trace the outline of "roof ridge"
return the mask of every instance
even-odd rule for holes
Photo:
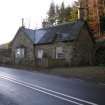
[[[69,22],[58,24],[57,25],[44,28],[37,29],[40,30],[49,29],[54,28],[65,25],[74,24],[79,21],[75,21],[73,22]]]
[[[27,30],[35,31],[35,29],[25,28]]]

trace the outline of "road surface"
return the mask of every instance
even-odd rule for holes
[[[54,76],[52,75],[43,74],[41,73],[22,70],[0,67],[0,105],[105,105],[105,85],[100,83],[94,83],[87,81],[77,79],[73,78],[66,79],[66,78]]]

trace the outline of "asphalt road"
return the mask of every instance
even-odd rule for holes
[[[100,83],[95,83],[88,81],[81,80],[73,78],[66,79],[66,78],[49,75],[36,72],[30,72],[28,71],[15,69],[0,67],[0,105],[105,105],[105,85]]]

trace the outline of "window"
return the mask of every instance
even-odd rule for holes
[[[44,53],[43,49],[38,49],[37,54],[37,58],[42,59],[43,57],[43,53]]]
[[[18,58],[24,58],[25,56],[25,49],[23,48],[18,48],[17,50],[16,48],[15,57]]]
[[[64,59],[64,52],[62,47],[56,47],[56,59]]]

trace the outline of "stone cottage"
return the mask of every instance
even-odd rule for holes
[[[37,30],[28,29],[24,27],[20,27],[17,32],[14,38],[11,43],[12,52],[11,56],[12,54],[12,64],[18,64],[30,66],[35,65],[35,43],[37,43],[40,39],[42,35],[43,37],[44,31],[43,33],[43,29]],[[36,34],[38,35],[36,38]]]
[[[12,63],[15,64],[30,65],[34,65],[38,67],[46,67],[65,66],[74,66],[87,65],[92,64],[93,60],[93,53],[92,55],[94,43],[90,35],[90,33],[86,24],[82,21],[77,21],[72,23],[67,23],[51,27],[34,30],[28,29],[24,27],[20,27],[11,43],[12,53]]]
[[[44,29],[47,31],[41,39],[35,46],[35,52],[36,62],[37,66],[46,67],[63,66],[76,66],[85,65],[89,65],[93,63],[93,57],[94,59],[93,52],[94,42],[92,38],[91,37],[90,33],[87,26],[85,22],[81,21],[76,21],[78,22],[71,23],[67,23],[52,27]]]

